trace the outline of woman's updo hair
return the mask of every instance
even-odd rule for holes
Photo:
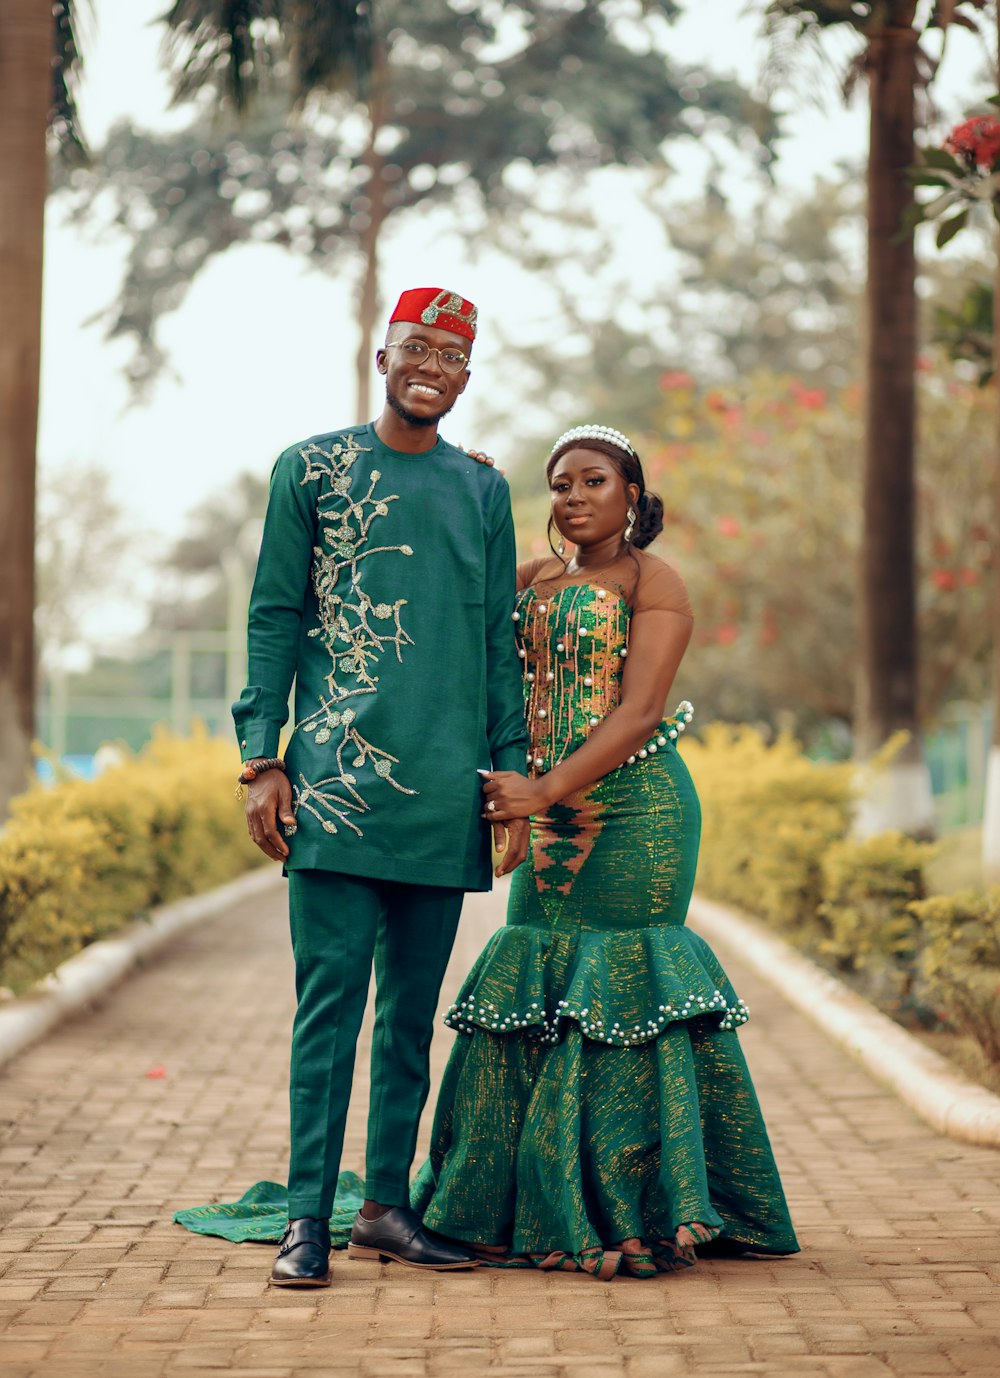
[[[636,505],[637,517],[629,545],[641,549],[651,544],[663,529],[664,504],[657,494],[646,490],[643,469],[638,455],[602,437],[575,437],[569,432],[553,450],[546,464],[546,478],[549,483],[556,463],[568,451],[576,449],[590,449],[602,453],[614,463],[626,486],[635,485],[640,491]]]

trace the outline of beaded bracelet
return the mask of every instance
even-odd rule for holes
[[[243,786],[253,781],[261,774],[272,769],[276,769],[286,772],[285,762],[280,758],[273,757],[271,758],[254,758],[246,762],[238,778],[236,792],[236,798],[241,799],[243,795]]]

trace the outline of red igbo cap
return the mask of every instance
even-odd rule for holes
[[[411,289],[403,292],[390,318],[390,324],[398,321],[433,326],[475,340],[477,324],[477,310],[474,305],[456,293],[434,287]]]

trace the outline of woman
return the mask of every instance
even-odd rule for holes
[[[416,1184],[414,1204],[430,1229],[475,1246],[486,1263],[586,1270],[604,1279],[623,1271],[642,1277],[694,1263],[695,1247],[716,1239],[740,1250],[786,1254],[798,1248],[752,1084],[734,1031],[748,1013],[707,944],[684,926],[695,873],[700,826],[699,802],[675,743],[692,716],[689,703],[664,720],[664,703],[690,639],[693,618],[682,578],[645,548],[662,529],[662,501],[645,489],[640,461],[627,437],[605,426],[581,426],[559,437],[547,463],[556,553],[519,566],[515,626],[523,664],[531,748],[528,778],[502,771],[485,774],[485,818],[492,823],[531,815],[532,851],[513,877],[506,925],[490,940],[445,1019],[459,1033],[444,1078],[435,1118],[432,1153]]]

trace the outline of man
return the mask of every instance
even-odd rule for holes
[[[348,1254],[437,1269],[473,1266],[469,1251],[429,1234],[409,1206],[408,1184],[420,1114],[427,1096],[433,1018],[465,891],[491,887],[490,835],[481,817],[480,769],[526,769],[520,668],[513,636],[514,546],[508,489],[499,473],[438,437],[437,426],[467,386],[477,310],[457,294],[429,287],[403,292],[376,360],[386,380],[386,403],[377,421],[316,436],[283,452],[275,466],[249,617],[249,684],[233,709],[249,792],[246,813],[252,839],[287,872],[298,1007],[291,1041],[289,1223],[270,1279],[277,1285],[329,1284],[329,1220],[336,1186],[357,1040],[374,960],[377,988],[367,1148],[366,1199],[355,1220]],[[528,820],[517,820],[497,874],[512,871],[527,853]],[[295,727],[283,762],[276,755],[293,676],[296,682]]]

